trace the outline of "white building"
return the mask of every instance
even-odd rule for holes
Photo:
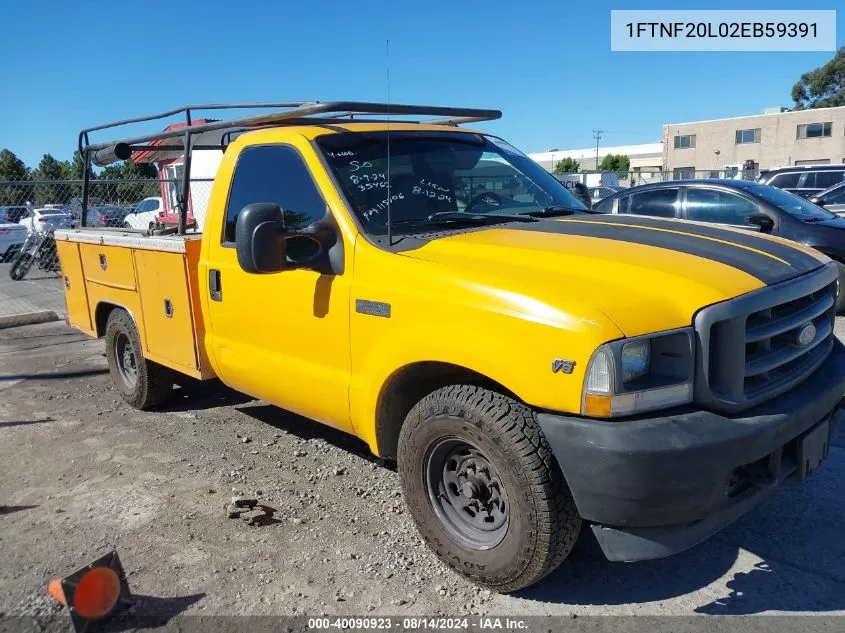
[[[611,154],[628,156],[630,160],[630,169],[640,174],[641,178],[648,179],[652,173],[659,173],[662,169],[664,156],[662,142],[643,144],[599,147],[598,154],[599,165],[605,156]],[[596,147],[582,149],[564,150],[554,149],[528,154],[530,158],[551,172],[557,163],[567,157],[577,160],[581,171],[595,171],[597,166],[596,159]]]

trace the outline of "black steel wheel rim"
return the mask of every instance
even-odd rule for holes
[[[124,333],[120,331],[115,338],[114,345],[114,356],[118,371],[125,384],[130,387],[134,387],[138,379],[137,359],[128,336]]]
[[[505,537],[509,524],[509,505],[506,492],[496,468],[481,450],[466,440],[454,436],[440,439],[429,447],[425,461],[425,480],[427,493],[434,512],[450,534],[464,546],[478,550],[488,550],[498,545]]]

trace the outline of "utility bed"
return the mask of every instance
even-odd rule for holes
[[[108,315],[114,305],[128,310],[136,323],[145,357],[190,376],[201,379],[214,377],[203,346],[204,326],[198,289],[197,268],[201,244],[201,234],[150,236],[137,232],[102,229],[78,229],[55,231],[57,249],[62,265],[69,324],[93,336],[103,336]]]

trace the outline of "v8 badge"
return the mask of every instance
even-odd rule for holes
[[[561,372],[567,374],[571,374],[577,362],[572,360],[558,359],[554,359],[552,365],[552,372],[555,373]]]

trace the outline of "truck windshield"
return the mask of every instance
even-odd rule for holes
[[[388,203],[394,233],[408,233],[443,227],[444,223],[458,223],[465,213],[473,227],[488,219],[493,223],[513,216],[534,216],[577,213],[587,210],[562,184],[526,156],[501,139],[469,132],[390,132],[388,157],[388,132],[357,132],[322,135],[316,141],[351,207],[367,231],[377,235],[386,233]]]

